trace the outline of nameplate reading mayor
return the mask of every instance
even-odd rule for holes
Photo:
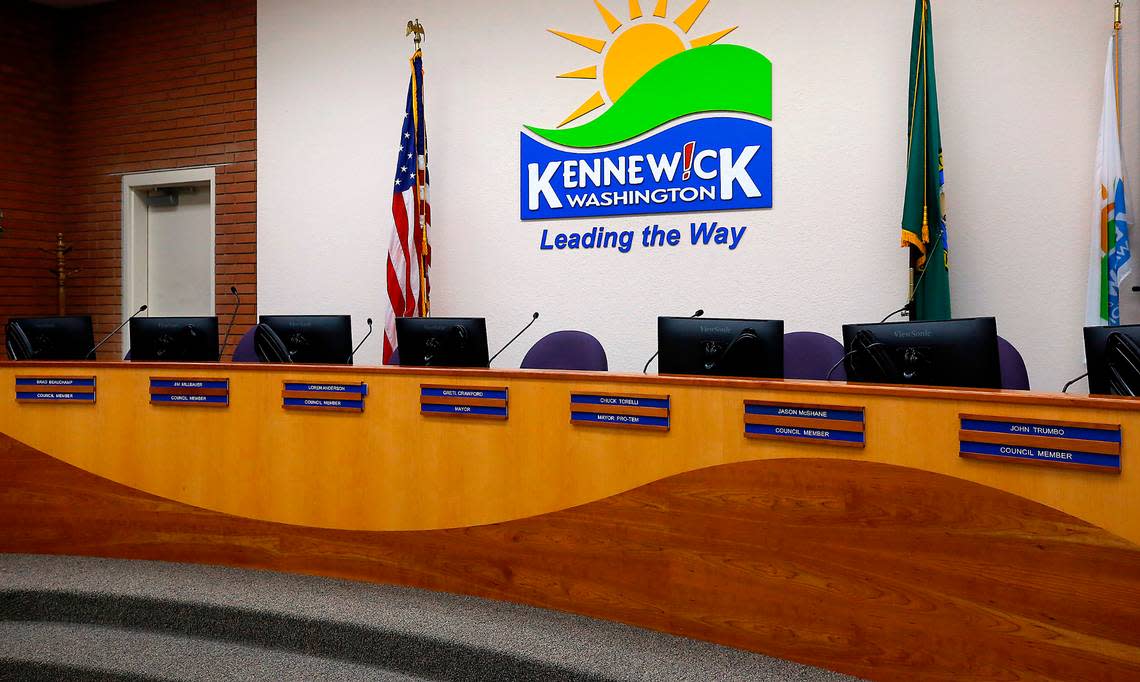
[[[476,417],[496,419],[508,419],[508,389],[504,387],[484,387],[429,385],[420,385],[420,414],[431,416]]]
[[[1121,469],[1122,434],[1120,425],[1071,422],[960,414],[960,457],[985,460],[1028,463],[1118,473]]]
[[[15,398],[18,403],[67,403],[94,404],[96,397],[96,381],[94,377],[39,377],[17,376],[15,380]]]
[[[366,384],[362,382],[349,384],[285,380],[282,396],[284,408],[305,410],[363,412],[365,398],[368,392]]]
[[[744,405],[744,435],[749,438],[863,448],[865,445],[865,416],[863,407],[815,405],[745,400]]]
[[[590,393],[572,393],[570,397],[570,415],[572,423],[581,425],[623,427],[654,430],[668,430],[670,426],[670,395],[612,394]]]
[[[149,393],[151,404],[162,406],[190,406],[227,407],[229,403],[229,379],[202,378],[151,377]]]

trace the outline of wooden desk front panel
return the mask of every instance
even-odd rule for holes
[[[230,407],[170,409],[149,405],[148,378],[155,368],[107,365],[83,366],[99,377],[96,405],[15,405],[11,388],[17,366],[0,363],[0,551],[58,553],[227,564],[403,584],[551,607],[724,643],[879,680],[1052,679],[1140,680],[1140,500],[1133,468],[1136,403],[1037,395],[784,383],[515,372],[441,372],[371,369],[311,369],[200,365],[186,370],[195,377],[229,377]],[[959,413],[1123,425],[1123,472],[1117,475],[958,458]],[[742,428],[744,399],[866,408],[865,449],[747,439]],[[570,391],[671,395],[669,432],[578,427],[568,423],[567,402]],[[418,413],[421,383],[510,388],[510,415],[506,421],[425,418]],[[363,414],[286,411],[281,406],[281,380],[309,378],[323,383],[365,381],[369,387]],[[35,365],[35,374],[75,374],[75,368]]]
[[[12,387],[16,373],[27,374],[30,366],[0,363],[0,431],[42,452],[124,485],[191,505],[248,518],[310,526],[356,530],[416,530],[470,526],[529,517],[594,501],[679,473],[730,462],[801,457],[817,459],[848,458],[903,466],[948,475],[994,487],[1063,511],[1135,542],[1140,542],[1140,469],[1127,463],[1140,456],[1138,407],[1126,402],[983,392],[831,386],[814,382],[760,382],[532,372],[418,371],[377,368],[272,368],[236,365],[194,365],[188,374],[231,379],[230,405],[226,410],[166,409],[148,404],[148,380],[154,368],[105,363],[80,366],[98,374],[99,397],[96,405],[15,404]],[[1122,424],[1125,436],[1120,476],[958,458],[958,414],[974,413]],[[752,440],[743,436],[742,413],[745,399],[866,407],[866,448],[858,452],[820,445]],[[587,428],[569,423],[567,403],[570,392],[671,394],[671,429],[667,432]],[[418,409],[421,383],[510,387],[510,419],[492,421],[427,418]],[[283,410],[280,397],[282,378],[369,384],[364,414]],[[74,367],[41,367],[37,374],[74,374]]]

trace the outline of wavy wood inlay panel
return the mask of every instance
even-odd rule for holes
[[[158,498],[83,472],[0,434],[0,551],[72,554],[226,564],[402,584],[534,604],[715,641],[879,680],[1050,679],[1079,680],[1140,680],[1140,547],[1043,505],[960,479],[888,465],[844,460],[770,460],[725,465],[686,473],[570,510],[493,525],[423,532],[358,532],[299,527],[233,517]]]

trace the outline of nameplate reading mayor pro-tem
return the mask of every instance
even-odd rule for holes
[[[329,411],[363,412],[367,388],[365,382],[347,384],[288,380],[284,382],[283,397],[283,407],[289,409]]]
[[[1119,473],[1121,469],[1122,434],[1120,425],[1071,422],[962,414],[960,418],[960,456],[966,458],[999,461],[1028,463]]]
[[[96,397],[96,381],[94,377],[40,377],[19,376],[15,377],[15,397],[18,403],[67,403],[94,404]]]
[[[570,397],[570,417],[572,423],[582,425],[622,427],[656,430],[668,430],[670,426],[670,395],[611,394],[589,393],[572,393]]]
[[[225,407],[229,405],[229,379],[202,378],[150,377],[150,404],[162,406],[194,406]]]
[[[420,413],[427,416],[479,417],[497,419],[508,419],[508,389],[504,387],[482,387],[431,385],[421,385],[420,398]]]
[[[814,405],[745,400],[744,405],[744,435],[749,438],[798,442],[851,447],[865,447],[865,416],[863,407]]]

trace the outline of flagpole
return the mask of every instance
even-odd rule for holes
[[[418,250],[419,268],[419,283],[420,299],[419,314],[425,317],[429,315],[430,307],[428,299],[426,275],[425,268],[428,239],[425,216],[423,210],[424,199],[419,176],[420,170],[418,157],[416,163],[416,179],[415,186],[417,211],[416,212],[417,221],[421,230],[421,244]],[[414,61],[417,56],[422,57],[421,45],[425,32],[420,20],[416,19],[407,21],[405,36],[412,35],[415,48],[412,60],[413,84],[415,84],[415,72]],[[425,165],[427,152],[425,143],[424,156]],[[414,99],[418,101],[419,97],[418,92]]]
[[[1120,107],[1121,103],[1120,92],[1120,52],[1119,37],[1122,26],[1122,9],[1121,0],[1116,0],[1114,6],[1113,42],[1114,48],[1113,53],[1114,69],[1114,94],[1115,98],[1118,129],[1118,134],[1121,127],[1121,114]]]

